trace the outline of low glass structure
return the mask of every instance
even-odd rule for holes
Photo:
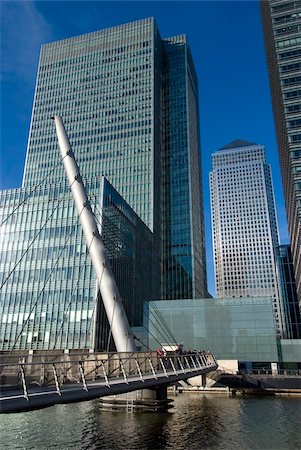
[[[145,326],[150,330],[149,344],[153,350],[158,347],[158,342],[165,343],[167,334],[163,330],[163,324],[166,324],[179,343],[183,344],[186,349],[206,350],[210,349],[217,359],[226,360],[226,359],[259,362],[267,361],[278,362],[278,353],[276,333],[276,323],[273,308],[273,299],[269,297],[243,298],[175,300],[152,302],[145,304],[147,321]]]

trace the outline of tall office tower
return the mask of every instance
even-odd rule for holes
[[[163,247],[162,262],[163,271],[162,294],[165,298],[189,298],[207,296],[204,242],[204,226],[202,204],[197,80],[188,44],[184,36],[162,40],[153,17],[143,20],[44,45],[41,51],[23,183],[23,187],[29,187],[37,184],[49,173],[48,182],[53,183],[66,179],[60,163],[54,127],[50,118],[54,113],[62,116],[74,151],[84,176],[88,183],[101,175],[105,176],[145,223],[154,232],[154,246]]]
[[[261,10],[267,59],[278,147],[288,222],[292,253],[299,302],[301,306],[301,4],[300,0],[261,0]]]
[[[264,147],[253,143],[237,140],[212,154],[213,169],[210,175],[210,184],[214,257],[215,274],[217,297],[245,297],[268,296],[273,297],[275,314],[278,330],[282,333],[282,310],[277,291],[276,271],[274,253],[274,247],[279,244],[278,231],[270,167],[266,161]]]
[[[91,264],[86,252],[81,229],[76,223],[76,215],[60,159],[55,129],[51,116],[57,114],[62,116],[75,154],[90,196],[102,225],[112,222],[112,230],[106,234],[114,272],[132,325],[141,323],[141,306],[144,300],[159,298],[163,295],[167,298],[188,298],[207,296],[198,117],[198,103],[197,80],[188,44],[184,35],[162,40],[154,20],[150,18],[128,24],[44,45],[41,51],[22,189],[2,192],[0,199],[4,206],[0,214],[4,220],[24,198],[33,192],[24,207],[8,220],[0,231],[0,243],[6,246],[0,266],[5,285],[2,292],[4,300],[3,349],[10,349],[25,316],[29,324],[16,348],[82,348],[93,344],[88,334],[93,324],[90,316],[95,298],[95,281]],[[40,298],[39,287],[43,286],[59,253],[66,240],[70,240],[63,260],[58,262],[60,271],[44,290],[46,294]],[[27,244],[32,246],[27,256],[18,267],[13,284],[5,278],[25,249]],[[113,185],[105,190],[112,205],[102,213],[103,204],[102,175]],[[56,339],[56,329],[61,320],[64,337]],[[50,328],[38,326],[45,320],[53,324]],[[32,272],[26,266],[31,257],[34,262]],[[40,309],[29,312],[37,300]],[[42,236],[32,243],[40,228]],[[145,280],[147,274],[152,285],[151,290]],[[103,330],[99,330],[100,341],[104,341]],[[162,271],[161,290],[157,281]],[[141,247],[145,247],[145,259],[141,251]],[[114,187],[124,199],[119,199]],[[120,270],[121,260],[125,265]],[[62,205],[57,212],[58,202]]]
[[[300,312],[298,302],[294,272],[292,260],[291,250],[289,245],[281,245],[275,248],[276,267],[279,295],[283,306],[284,328],[284,337],[291,339],[301,339],[301,325]]]
[[[207,295],[203,210],[199,128],[198,95],[198,87],[197,78],[188,44],[185,35],[163,40],[163,72],[162,151],[163,165],[162,169],[163,225],[163,299],[172,299],[199,298]]]

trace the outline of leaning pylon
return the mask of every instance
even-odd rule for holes
[[[98,230],[97,224],[89,202],[77,163],[70,145],[68,137],[61,117],[56,114],[53,118],[55,122],[56,130],[62,159],[71,190],[83,230],[86,242],[97,278],[102,299],[111,329],[117,352],[121,353],[126,352],[137,352],[134,340],[117,286],[108,260],[103,242]]]

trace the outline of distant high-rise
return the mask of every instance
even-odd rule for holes
[[[144,289],[142,274],[139,298],[135,304],[136,315],[131,311],[136,325],[143,300],[154,298],[197,298],[207,296],[201,173],[197,79],[187,39],[184,35],[161,40],[154,18],[149,18],[135,22],[44,45],[41,50],[32,115],[22,190],[4,191],[0,199],[4,202],[3,218],[13,210],[17,202],[41,184],[23,215],[17,212],[19,222],[29,216],[35,222],[14,226],[13,218],[4,225],[2,237],[6,234],[15,238],[24,225],[28,228],[21,243],[8,242],[4,257],[0,264],[3,280],[20,255],[28,236],[34,237],[38,230],[46,226],[42,242],[34,245],[44,249],[36,260],[32,272],[20,275],[22,282],[30,276],[30,281],[47,277],[52,266],[51,257],[68,236],[64,231],[70,216],[74,222],[76,216],[72,201],[51,218],[51,231],[44,222],[58,201],[66,196],[69,200],[69,191],[59,154],[55,130],[51,116],[58,114],[62,117],[85,182],[96,206],[100,201],[102,176],[106,177],[113,187],[108,196],[113,198],[114,187],[128,204],[119,210],[132,215],[131,207],[152,233],[143,232],[143,238],[138,242],[139,233],[143,228],[136,217],[130,227],[134,242],[127,241],[131,235],[118,219],[127,235],[118,238],[123,246],[119,249],[110,241],[119,262],[123,254],[125,263],[119,279],[126,297],[130,298],[130,288],[136,289],[139,284],[138,276],[143,268],[154,281],[152,289]],[[53,335],[33,343],[24,336],[23,348],[45,348],[50,343],[60,348],[63,342],[72,348],[82,348],[89,345],[87,336],[81,332],[80,323],[84,303],[85,317],[91,309],[95,295],[95,282],[90,260],[83,262],[85,248],[80,229],[76,226],[70,253],[64,259],[66,283],[61,286],[50,282],[42,313],[55,323],[63,319],[65,335],[72,329],[69,340],[55,340],[55,326],[51,327]],[[5,298],[5,317],[7,321],[4,349],[9,349],[24,317],[13,314],[28,314],[39,293],[36,286],[25,286],[26,295],[20,295],[12,289]],[[130,266],[122,252],[135,252],[145,240],[146,261],[139,260],[141,268],[135,272],[136,256]],[[69,303],[72,294],[72,320],[67,316],[63,306]],[[39,333],[31,322],[31,333]],[[161,278],[159,290],[157,280],[158,274]],[[91,319],[86,328],[91,330]],[[56,312],[49,317],[48,311]],[[127,276],[130,282],[126,289]],[[151,240],[151,251],[147,248]],[[113,225],[112,233],[117,231]]]
[[[261,9],[266,51],[277,139],[282,178],[286,207],[293,260],[299,304],[301,305],[301,0],[261,0]]]
[[[282,311],[278,296],[274,252],[275,246],[279,244],[278,231],[270,167],[266,162],[264,146],[243,141],[237,140],[212,154],[213,169],[210,175],[210,182],[214,260],[217,298],[269,296],[274,298],[274,307],[278,330],[282,333]]]

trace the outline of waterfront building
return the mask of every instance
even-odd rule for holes
[[[15,345],[15,349],[48,350],[59,348],[68,349],[105,349],[110,348],[108,324],[102,303],[96,289],[96,279],[80,224],[73,206],[74,201],[71,193],[66,191],[63,184],[41,187],[29,196],[30,190],[26,188],[0,191],[1,212],[0,221],[7,217],[20,203],[24,202],[0,229],[1,252],[0,257],[0,286],[8,278],[0,292],[0,350],[9,350]],[[153,234],[138,216],[121,197],[104,177],[90,186],[90,199],[107,252],[108,257],[121,294],[129,321],[132,326],[143,325],[143,301],[148,298],[156,298],[160,291],[160,281],[157,267],[159,256],[154,253],[156,248],[153,244]],[[25,257],[16,265],[26,251]],[[15,265],[15,270],[10,274]]]
[[[237,140],[213,153],[212,157],[213,169],[210,175],[210,185],[215,276],[217,297],[221,298],[266,296],[274,298],[274,310],[279,332],[283,332],[282,309],[277,290],[277,286],[274,249],[279,243],[278,230],[270,165],[266,162],[264,146],[244,141]]]
[[[98,205],[103,230],[111,222],[110,215],[113,211],[118,220],[104,235],[116,279],[132,326],[142,325],[142,301],[157,298],[188,298],[207,295],[198,115],[198,93],[197,80],[187,39],[184,35],[162,40],[153,17],[143,20],[44,45],[41,49],[22,188],[1,192],[1,216],[3,220],[21,203],[20,207],[1,227],[3,251],[0,269],[3,281],[36,235],[40,234],[14,273],[1,289],[3,312],[0,349],[10,350],[17,339],[16,349],[84,348],[105,348],[105,318],[92,316],[96,298],[94,273],[79,226],[60,157],[52,116],[61,114],[91,200]],[[53,279],[44,287],[53,263],[62,256]],[[71,238],[63,257],[59,251],[69,233]],[[111,208],[101,206],[101,201],[112,202]],[[38,299],[40,310],[33,305]],[[111,184],[102,181],[104,175]]]
[[[270,85],[278,147],[279,156],[288,223],[299,304],[301,305],[301,2],[297,0],[261,0],[261,10]]]
[[[48,173],[48,179],[52,184],[66,179],[59,160],[54,126],[50,118],[53,114],[61,115],[83,175],[88,183],[102,175],[106,177],[155,235],[155,245],[161,248],[162,284],[162,298],[188,298],[207,295],[201,176],[197,79],[186,35],[162,39],[153,17],[142,20],[44,45],[41,50],[23,182],[23,187],[35,187]]]
[[[279,293],[283,309],[284,325],[284,337],[291,339],[301,339],[301,328],[300,311],[298,302],[292,257],[291,253],[291,249],[289,245],[279,245],[275,250],[276,269]]]
[[[158,347],[158,341],[161,343],[165,342],[161,332],[163,323],[168,328],[170,333],[178,337],[178,342],[186,348],[201,350],[209,349],[221,363],[221,367],[235,367],[234,361],[239,362],[239,367],[251,370],[271,370],[271,363],[278,363],[281,369],[301,370],[301,339],[282,339],[277,336],[273,302],[273,297],[256,297],[178,300],[166,301],[152,301],[145,304],[145,312],[144,316],[145,328],[150,329],[148,346],[154,350]]]

